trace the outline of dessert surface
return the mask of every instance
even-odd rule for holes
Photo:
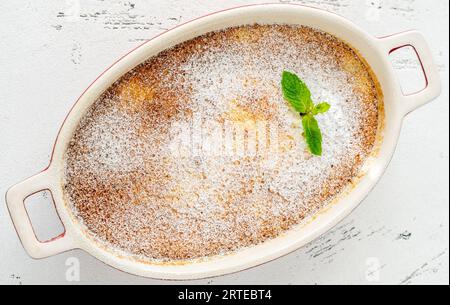
[[[66,152],[64,189],[66,197],[74,212],[92,236],[110,247],[141,258],[166,261],[185,260],[223,254],[263,242],[279,235],[313,214],[332,200],[354,181],[376,141],[382,101],[377,82],[364,62],[351,47],[334,37],[307,27],[253,25],[229,29],[204,35],[163,52],[137,67],[120,79],[96,101],[80,123]],[[310,154],[303,139],[300,116],[283,99],[280,84],[283,69],[295,72],[308,84],[315,100],[331,104],[330,112],[318,117],[323,133],[323,157],[315,157]]]

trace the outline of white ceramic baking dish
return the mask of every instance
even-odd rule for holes
[[[66,119],[57,138],[50,166],[40,173],[11,188],[7,193],[6,199],[12,220],[24,247],[32,258],[44,258],[74,249],[82,249],[109,265],[126,272],[146,277],[168,279],[192,279],[216,276],[235,272],[265,263],[289,253],[310,242],[333,227],[351,212],[368,194],[383,174],[395,150],[403,119],[407,114],[437,97],[441,90],[440,78],[431,53],[423,37],[416,30],[382,38],[374,38],[347,20],[326,11],[298,5],[282,4],[263,4],[236,8],[212,14],[179,26],[147,42],[121,59],[101,75],[81,96]],[[194,262],[159,264],[138,261],[128,257],[120,256],[104,248],[85,234],[65,201],[62,186],[64,152],[79,121],[99,95],[124,74],[150,57],[177,44],[208,32],[235,26],[255,23],[266,24],[282,24],[305,25],[325,31],[338,37],[352,46],[365,58],[379,80],[384,95],[385,111],[385,120],[379,149],[376,154],[365,166],[364,173],[360,181],[336,202],[320,212],[314,220],[297,226],[282,236],[259,245],[229,255],[216,257]],[[36,237],[24,205],[24,200],[31,195],[42,190],[49,190],[52,194],[57,211],[65,228],[65,233],[47,242],[39,242]],[[418,93],[405,96],[402,92],[389,58],[390,52],[406,46],[412,46],[420,59],[427,82],[426,88]]]

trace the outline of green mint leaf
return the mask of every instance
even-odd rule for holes
[[[283,71],[282,80],[281,84],[284,97],[297,112],[299,112],[302,118],[302,123],[304,131],[303,136],[307,143],[309,149],[312,154],[318,156],[322,156],[322,134],[318,122],[315,117],[316,115],[326,113],[331,107],[331,105],[325,102],[315,105],[311,98],[311,92],[305,83],[295,74],[287,71]]]
[[[295,110],[301,114],[306,114],[313,110],[314,105],[311,98],[311,93],[309,89],[303,81],[296,75],[288,71],[284,71],[282,77],[282,89],[284,97],[290,104]]]
[[[308,114],[302,117],[302,123],[304,130],[304,136],[308,145],[309,150],[313,155],[320,156],[322,155],[322,134],[317,121],[312,114]]]
[[[315,106],[314,109],[313,113],[314,115],[326,113],[331,107],[331,105],[325,102],[323,103],[321,103]]]

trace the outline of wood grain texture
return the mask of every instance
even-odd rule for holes
[[[260,1],[229,0],[225,1],[191,0],[146,1],[142,0],[52,0],[46,1],[20,0],[0,2],[0,106],[0,194],[4,194],[9,186],[47,166],[53,142],[63,118],[79,95],[94,78],[119,57],[145,40],[190,19],[221,9]],[[338,226],[317,240],[292,254],[260,267],[236,274],[192,283],[221,284],[253,283],[261,284],[449,284],[449,207],[449,162],[448,143],[449,127],[448,86],[444,86],[444,93],[438,100],[412,114],[406,119],[397,152],[385,176],[372,193],[354,213]],[[345,16],[377,37],[414,28],[424,33],[433,51],[443,77],[444,84],[448,84],[449,32],[448,0],[427,1],[423,0],[309,0],[287,1],[323,8]],[[81,265],[81,283],[138,283],[155,284],[164,282],[138,278],[115,271],[86,254],[78,251],[41,261],[32,261],[25,253],[15,233],[4,204],[0,204],[0,235],[3,245],[0,255],[0,284],[71,283],[66,281],[66,258],[77,257]],[[395,58],[393,64],[409,85],[421,86],[414,76],[418,69],[417,61],[407,52]]]

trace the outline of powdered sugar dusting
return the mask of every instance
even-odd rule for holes
[[[74,211],[93,236],[111,247],[145,259],[178,260],[198,258],[230,252],[276,237],[325,205],[343,190],[357,175],[365,159],[371,151],[376,138],[381,97],[367,67],[350,47],[330,35],[305,27],[253,25],[209,34],[184,43],[151,59],[125,76],[99,98],[80,124],[67,151],[65,189]],[[282,98],[280,83],[283,69],[295,72],[309,85],[315,102],[327,101],[332,106],[329,112],[317,117],[323,133],[323,157],[313,157],[307,150],[299,117]]]

